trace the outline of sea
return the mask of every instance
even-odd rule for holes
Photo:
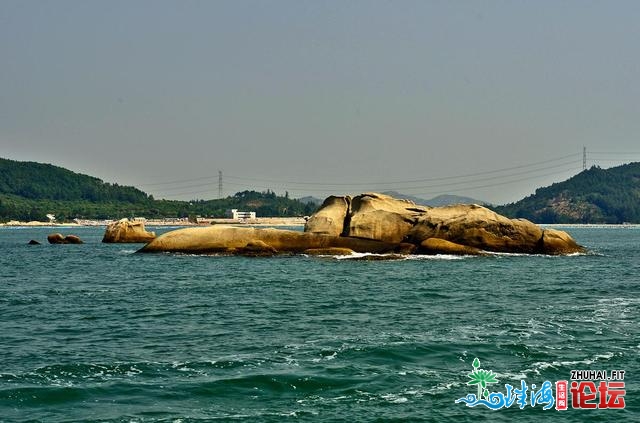
[[[154,422],[407,421],[414,422],[545,421],[575,422],[640,421],[640,226],[571,227],[566,229],[589,252],[570,256],[499,254],[487,256],[408,256],[396,261],[361,255],[346,258],[305,256],[249,257],[135,253],[140,244],[101,244],[103,229],[88,227],[0,227],[0,422]],[[611,380],[591,377],[598,390],[591,400],[589,382],[576,381],[584,405],[603,407],[558,409],[557,381],[567,381],[571,387],[573,370],[606,370]],[[478,373],[485,376],[486,398],[504,399],[498,409],[464,400],[478,399]],[[81,245],[47,245],[48,233],[77,234],[85,243]],[[42,245],[26,245],[32,238]]]

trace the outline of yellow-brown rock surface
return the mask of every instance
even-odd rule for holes
[[[421,216],[409,235],[413,242],[419,243],[429,238],[441,238],[459,244],[474,247],[482,250],[498,252],[536,253],[541,252],[541,241],[543,232],[540,227],[524,219],[510,219],[479,205],[454,205],[433,208]]]
[[[145,228],[144,222],[140,221],[132,221],[125,218],[111,223],[106,227],[102,242],[105,243],[147,243],[155,238],[155,233],[146,231]]]
[[[260,245],[262,249],[271,248],[280,253],[300,253],[310,249],[339,247],[340,248],[348,248],[357,252],[367,252],[384,253],[394,251],[397,245],[374,240],[361,239],[315,234],[296,231],[267,228],[252,228],[217,225],[207,227],[197,227],[180,229],[168,232],[157,237],[142,248],[139,252],[172,252],[205,254],[212,253],[234,253],[249,249],[253,246]]]
[[[581,247],[573,240],[569,234],[564,231],[557,230],[548,228],[543,230],[542,245],[543,251],[548,254],[569,254],[583,251],[584,249]]]
[[[442,254],[465,255],[481,255],[482,251],[477,248],[458,244],[439,238],[428,238],[421,242],[420,246],[422,252],[429,254]]]
[[[325,235],[338,236],[342,235],[344,227],[345,217],[348,212],[351,199],[349,196],[340,197],[336,196],[329,196],[324,201],[319,210],[311,216],[305,225],[305,232]]]
[[[419,206],[408,200],[399,200],[383,194],[367,193],[354,197],[329,197],[307,223],[304,232],[281,230],[220,226],[189,228],[169,232],[156,238],[139,251],[146,252],[162,251],[192,253],[219,253],[261,255],[270,255],[278,253],[300,253],[310,250],[333,248],[347,248],[357,252],[410,254],[417,249],[417,253],[477,254],[483,251],[496,252],[541,254],[567,254],[585,251],[566,232],[549,229],[544,230],[532,222],[522,219],[510,219],[479,205],[456,205],[441,207]]]
[[[341,224],[337,210],[333,208],[332,221],[342,226],[342,236],[378,240],[392,243],[409,242],[417,246],[430,238],[437,238],[460,245],[487,251],[519,253],[565,254],[585,251],[564,231],[544,230],[537,225],[524,219],[511,219],[496,213],[485,207],[477,205],[455,205],[440,207],[419,206],[408,200],[395,199],[386,195],[374,193],[366,193],[349,199],[349,205]],[[340,203],[334,196],[330,204]],[[324,213],[323,205],[316,214]],[[337,227],[332,232],[337,233]]]
[[[350,209],[346,221],[344,234],[348,236],[369,239],[375,239],[387,242],[399,243],[403,241],[415,224],[418,218],[427,211],[428,207],[418,206],[410,200],[397,199],[386,195],[374,193],[366,193],[353,198],[351,202]]]

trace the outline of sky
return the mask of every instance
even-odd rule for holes
[[[369,1],[242,0],[218,1],[108,0],[0,0],[0,158],[51,163],[113,183],[136,186],[157,198],[190,200],[218,198],[221,171],[223,197],[249,188],[297,197],[393,190],[427,199],[442,194],[464,195],[497,204],[516,201],[549,184],[567,179],[581,171],[585,146],[588,166],[607,167],[640,160],[640,46],[640,1],[539,0],[535,1]]]

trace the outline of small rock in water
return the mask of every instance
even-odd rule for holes
[[[47,239],[50,244],[60,244],[64,243],[64,237],[62,234],[58,233],[56,233],[48,235]]]
[[[28,245],[41,245],[41,243],[33,239],[28,242]]]
[[[64,243],[69,244],[83,244],[83,242],[78,236],[74,235],[67,235],[64,239]]]
[[[83,244],[83,242],[78,236],[74,235],[67,235],[66,237],[59,233],[56,233],[48,235],[47,239],[50,244]]]

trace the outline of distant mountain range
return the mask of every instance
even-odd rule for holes
[[[456,204],[478,204],[482,205],[486,204],[485,202],[468,197],[453,195],[440,195],[428,200],[419,197],[408,195],[395,191],[385,191],[381,193],[396,198],[409,200],[414,202],[415,204],[435,207]],[[325,200],[311,196],[299,197],[299,201],[306,203],[310,203],[320,205]]]
[[[469,197],[447,194],[439,195],[430,199],[425,199],[400,193],[396,191],[385,191],[384,194],[397,198],[406,199],[410,200],[419,205],[431,206],[432,207],[437,207],[455,204],[477,204],[482,205],[487,204],[486,202]]]

